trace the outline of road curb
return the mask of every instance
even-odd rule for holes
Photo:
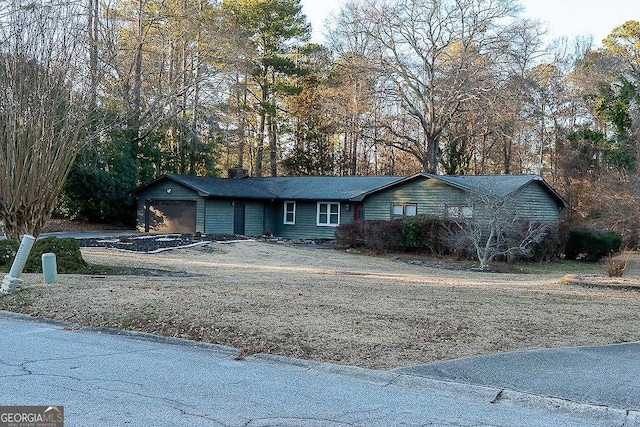
[[[477,399],[496,405],[509,405],[558,413],[574,415],[578,417],[624,427],[640,426],[640,411],[623,409],[577,402],[552,396],[543,396],[496,387],[463,383],[398,372],[394,370],[381,371],[355,366],[316,361],[263,353],[247,356],[243,360],[247,362],[269,363],[286,365],[310,371],[349,377],[376,384],[380,386],[429,392],[435,392],[443,396],[450,397]],[[65,329],[92,333],[116,335],[136,340],[209,350],[233,358],[239,356],[240,350],[233,347],[173,337],[167,337],[150,333],[101,327],[83,327],[70,322],[35,317],[31,315],[0,310],[0,319],[15,320],[50,325]]]
[[[387,387],[435,392],[447,397],[456,397],[465,396],[485,401],[497,405],[509,405],[541,410],[558,413],[574,415],[592,420],[597,420],[608,425],[615,425],[627,427],[634,426],[640,426],[640,412],[636,411],[582,403],[551,396],[542,396],[496,387],[441,380],[420,376],[389,371],[379,371],[348,365],[340,365],[324,362],[297,359],[289,357],[269,354],[256,354],[246,358],[272,363],[285,364],[302,368],[355,378]]]
[[[636,411],[582,403],[560,398],[547,396],[540,396],[507,389],[503,389],[493,403],[502,404],[502,403],[535,409],[545,410],[551,412],[557,412],[573,414],[583,417],[604,422],[609,425],[628,426],[640,426],[640,412]]]
[[[6,319],[22,321],[34,323],[41,323],[56,326],[67,329],[73,329],[78,328],[78,325],[72,322],[65,321],[46,318],[41,318],[37,317],[27,314],[8,311],[4,310],[0,310],[0,319]]]
[[[390,371],[381,371],[350,365],[342,365],[326,362],[302,359],[298,359],[291,357],[264,353],[260,353],[247,357],[247,360],[253,359],[264,362],[294,366],[308,370],[312,370],[331,374],[351,377],[379,385],[384,387],[390,385],[397,379],[399,375]]]
[[[230,357],[235,357],[239,354],[239,350],[233,347],[205,342],[197,341],[176,337],[171,337],[138,331],[117,329],[118,328],[96,327],[84,327],[80,330],[87,332],[101,333],[120,336],[137,340],[142,341],[195,348],[199,348],[208,350],[223,354]]]

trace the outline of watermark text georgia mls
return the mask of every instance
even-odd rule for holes
[[[64,410],[63,406],[0,406],[0,427],[64,427]]]

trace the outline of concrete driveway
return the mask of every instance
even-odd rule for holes
[[[509,389],[537,395],[554,397],[587,404],[626,410],[640,411],[640,343],[627,343],[623,344],[604,346],[531,350],[466,358],[431,364],[396,369],[395,372],[442,380]]]

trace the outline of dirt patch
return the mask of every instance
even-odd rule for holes
[[[193,274],[198,277],[137,276],[133,275],[107,276],[65,275],[53,286],[40,285],[41,275],[25,275],[27,287],[15,295],[0,299],[0,308],[87,325],[131,329],[234,346],[244,353],[263,352],[377,368],[388,368],[502,351],[532,348],[613,343],[640,340],[640,292],[559,284],[562,275],[529,275],[484,273],[436,268],[403,262],[392,257],[357,254],[324,247],[245,241],[233,243],[216,243],[153,254],[125,252],[107,248],[82,248],[83,256],[92,264]]]

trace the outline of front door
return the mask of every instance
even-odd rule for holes
[[[239,235],[245,235],[245,203],[240,203],[234,202],[234,216],[233,233]]]

